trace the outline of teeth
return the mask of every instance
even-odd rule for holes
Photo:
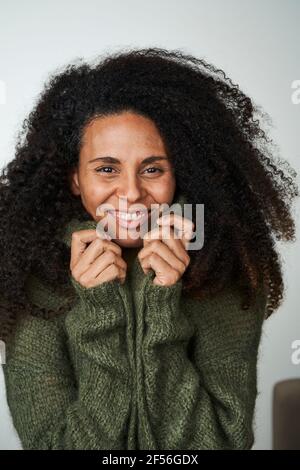
[[[137,220],[141,219],[144,215],[144,212],[140,213],[134,213],[130,214],[125,212],[120,212],[116,213],[113,213],[118,217],[124,220],[130,221],[131,220]]]
[[[135,214],[137,213],[132,214],[124,213],[118,213],[117,216],[124,220],[136,220],[141,218],[141,215]]]

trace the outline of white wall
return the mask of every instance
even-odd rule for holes
[[[0,83],[6,87],[6,100],[0,94],[0,167],[13,158],[14,137],[23,119],[31,109],[34,101],[48,75],[58,67],[79,57],[91,59],[100,54],[126,47],[143,47],[154,46],[181,50],[203,58],[221,68],[248,94],[272,116],[274,127],[271,134],[279,146],[281,154],[299,172],[300,151],[297,136],[299,132],[300,104],[293,104],[291,98],[293,80],[300,80],[300,45],[298,28],[300,16],[300,3],[296,0],[186,0],[182,1],[154,0],[150,2],[134,0],[97,0],[53,0],[49,2],[30,0],[25,2],[0,0]],[[300,338],[300,314],[298,307],[300,299],[297,281],[300,277],[299,242],[279,249],[283,252],[286,287],[286,296],[284,304],[265,324],[260,350],[259,375],[256,421],[256,449],[271,449],[271,409],[272,391],[274,383],[282,379],[300,376],[300,365],[293,365],[291,359],[291,342]],[[20,449],[19,441],[11,422],[5,398],[2,368],[0,368],[0,449]],[[295,208],[299,234],[299,203]]]

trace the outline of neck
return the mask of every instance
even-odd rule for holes
[[[124,259],[128,266],[131,266],[132,263],[136,257],[138,253],[142,248],[143,247],[122,247],[122,258]]]

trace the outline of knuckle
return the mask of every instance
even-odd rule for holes
[[[116,247],[118,252],[117,256],[121,256],[122,254],[122,250],[120,246],[116,244],[114,244]],[[111,243],[109,241],[106,242]]]
[[[79,235],[80,236],[78,231],[74,231],[73,233],[72,231],[72,234],[71,238],[73,242],[74,239],[75,241],[79,239]]]
[[[150,262],[154,262],[155,261],[157,257],[156,253],[152,252],[149,254],[149,258],[148,258]]]
[[[112,262],[116,261],[117,256],[115,252],[111,250],[107,250],[106,253],[107,253],[106,255],[109,261]]]
[[[86,288],[88,287],[88,283],[82,275],[77,281],[84,287]]]
[[[188,221],[187,226],[190,231],[194,230],[195,226],[194,222],[192,220],[188,219],[187,219]]]
[[[182,274],[186,269],[186,266],[185,262],[182,261],[181,264],[181,270]]]
[[[192,229],[194,228],[194,222],[189,218],[187,218],[183,219],[185,220],[186,226],[187,228]]]
[[[157,249],[159,248],[161,244],[160,240],[156,239],[152,242],[152,245],[153,249]]]
[[[71,273],[73,278],[78,281],[76,268],[72,268],[74,269],[71,269]]]
[[[113,269],[112,270],[114,275],[118,275],[119,273],[119,269],[117,265],[113,264]]]

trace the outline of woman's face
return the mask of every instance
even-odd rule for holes
[[[71,174],[71,189],[74,195],[80,195],[82,203],[87,211],[95,221],[100,221],[101,217],[95,212],[102,203],[118,211],[130,212],[138,206],[150,210],[152,204],[172,204],[176,183],[172,164],[168,156],[163,141],[153,121],[132,112],[127,111],[119,114],[105,117],[95,118],[85,129],[79,159],[79,164]],[[133,228],[129,227],[127,222],[122,222],[114,212],[108,212],[105,217],[108,223],[114,222],[116,228],[114,241],[123,247],[137,247],[143,244],[142,238],[136,235],[139,231],[139,222],[129,222]],[[135,237],[131,236],[134,231]],[[149,212],[146,217],[150,217]],[[149,230],[151,229],[149,220]]]

